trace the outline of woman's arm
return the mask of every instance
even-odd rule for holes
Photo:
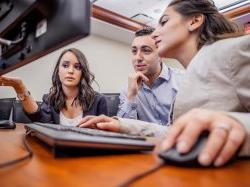
[[[59,123],[59,121],[57,122],[55,118],[56,118],[55,115],[58,115],[58,119],[59,118],[59,114],[55,111],[54,110],[51,106],[48,100],[48,94],[45,94],[43,97],[42,102],[43,103],[39,104],[37,111],[33,113],[27,113],[28,117],[33,121],[36,121],[44,123]],[[53,114],[54,112],[54,116]]]
[[[153,137],[160,137],[164,136],[167,132],[169,128],[168,127],[170,126],[164,126],[156,124],[138,120],[133,119],[110,117],[103,115],[99,115],[101,116],[87,116],[82,119],[78,126],[81,127],[93,128],[97,128],[103,130],[111,131],[116,132],[129,134],[133,135],[137,135]]]
[[[238,121],[243,125],[246,130],[246,136],[245,140],[238,153],[238,156],[241,157],[250,157],[250,113],[233,112],[228,112],[227,115],[230,116]]]
[[[21,79],[17,78],[10,77],[0,76],[0,86],[9,86],[13,87],[18,97],[21,98],[21,102],[24,109],[27,113],[34,113],[38,110],[38,106],[36,102],[33,98],[28,90]]]
[[[214,111],[202,109],[192,109],[192,110],[181,116],[177,119],[169,131],[164,141],[163,140],[162,148],[164,151],[169,149],[176,145],[178,152],[184,154],[190,151],[190,150],[195,143],[198,138],[203,131],[209,131],[209,137],[198,158],[199,162],[204,166],[208,166],[212,164],[217,167],[221,166],[228,162],[237,152],[241,147],[241,146],[245,147],[245,145],[249,144],[248,134],[247,130],[243,124],[239,121],[229,115],[223,112]]]

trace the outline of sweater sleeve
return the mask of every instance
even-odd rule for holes
[[[38,105],[38,110],[34,113],[26,113],[28,117],[29,117],[31,121],[34,121],[46,123],[53,123],[52,112],[51,105],[50,107],[47,97],[48,99],[48,95],[46,93],[43,97],[43,99],[42,103]]]
[[[135,135],[145,136],[154,137],[160,137],[165,135],[169,129],[170,126],[163,126],[158,124],[142,121],[133,119],[121,118],[116,118],[119,120],[121,127],[121,131],[124,133]]]
[[[237,120],[245,127],[246,131],[246,137],[244,142],[238,153],[238,156],[241,157],[250,157],[250,113],[246,113],[232,112],[228,112],[227,114]]]

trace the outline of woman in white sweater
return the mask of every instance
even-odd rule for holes
[[[155,39],[159,55],[163,57],[175,58],[185,67],[187,71],[178,93],[174,104],[173,117],[173,125],[169,128],[163,127],[150,123],[134,120],[109,118],[105,116],[95,117],[87,117],[83,119],[80,126],[89,127],[89,126],[107,130],[129,133],[155,136],[162,135],[167,131],[167,135],[162,144],[162,149],[165,150],[170,148],[177,144],[177,148],[180,153],[185,153],[189,151],[201,133],[206,129],[210,132],[208,141],[199,156],[199,162],[205,166],[213,165],[218,167],[224,165],[239,149],[238,156],[250,156],[250,150],[250,78],[249,74],[250,70],[250,35],[243,36],[232,23],[220,14],[212,1],[208,0],[173,0],[168,6],[159,21],[159,24],[152,36]]]

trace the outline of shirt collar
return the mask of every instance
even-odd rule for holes
[[[158,78],[165,79],[163,80],[169,81],[171,76],[170,68],[168,67],[163,63],[162,64],[162,69],[160,74]]]
[[[171,77],[171,71],[169,67],[167,67],[162,61],[161,65],[162,69],[161,68],[161,72],[157,79],[154,81],[153,85],[157,84],[157,83],[165,81],[169,81]],[[150,89],[144,82],[142,85],[143,88],[147,90]],[[164,81],[159,81],[162,80]]]

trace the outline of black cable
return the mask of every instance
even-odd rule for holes
[[[134,176],[128,180],[123,183],[124,184],[119,185],[119,187],[127,187],[133,183],[144,177],[145,177],[150,174],[152,174],[152,173],[157,171],[158,170],[162,167],[164,166],[164,161],[161,162],[152,168],[151,168],[148,170],[144,172]]]
[[[7,45],[8,46],[12,45],[17,44],[23,41],[25,36],[24,34],[21,34],[21,37],[16,40],[13,40],[13,41],[2,38],[0,38],[0,44]]]
[[[5,39],[0,37],[0,45],[3,44],[1,45],[6,45],[8,46],[17,44],[23,41],[26,35],[26,32],[27,28],[26,30],[27,25],[26,27],[27,23],[25,22],[24,21],[21,25],[21,33],[19,38],[15,40],[11,40]]]
[[[31,132],[32,131],[27,131],[23,136],[22,138],[24,146],[28,153],[28,154],[20,158],[10,161],[6,162],[7,163],[2,163],[0,164],[0,168],[2,168],[10,166],[16,164],[25,160],[32,157],[33,153],[32,150],[28,144],[26,138]]]

